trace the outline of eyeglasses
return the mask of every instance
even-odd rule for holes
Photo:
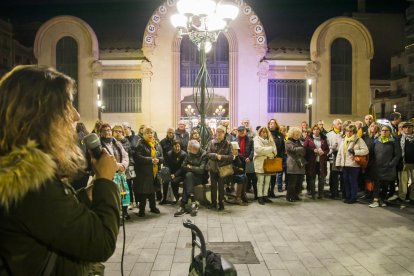
[[[384,132],[389,132],[391,130],[385,129],[380,130]]]
[[[113,130],[113,132],[118,133],[122,133],[124,131],[120,130]]]

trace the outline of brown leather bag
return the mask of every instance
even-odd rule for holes
[[[278,157],[272,158],[268,158],[264,160],[263,167],[264,173],[267,174],[273,174],[284,171],[283,170],[282,163],[282,158]]]

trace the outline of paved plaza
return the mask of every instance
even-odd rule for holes
[[[256,276],[269,275],[414,275],[414,209],[412,205],[401,210],[397,207],[389,207],[372,209],[362,204],[345,204],[341,201],[328,199],[313,201],[305,197],[301,202],[289,203],[282,198],[275,199],[273,203],[262,206],[255,202],[245,206],[234,206],[227,204],[224,212],[218,212],[201,208],[196,217],[185,216],[176,218],[172,215],[178,206],[164,205],[159,207],[162,214],[158,215],[147,212],[146,217],[141,219],[132,214],[132,219],[126,223],[126,249],[124,261],[124,275],[154,276],[169,275],[187,276],[191,254],[191,232],[182,225],[183,219],[189,217],[202,230],[207,242],[228,242],[249,241],[253,244],[255,253],[261,264],[235,264],[238,275],[252,275]],[[114,255],[107,261],[105,275],[121,275],[120,266],[123,236],[121,232],[118,238],[117,249]]]

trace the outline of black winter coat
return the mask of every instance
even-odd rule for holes
[[[201,148],[197,154],[188,153],[186,156],[182,165],[182,169],[186,172],[192,172],[196,174],[200,174],[200,175],[205,173],[207,161],[207,157],[206,152],[202,149]]]
[[[374,176],[376,180],[380,180],[391,181],[395,180],[397,176],[396,173],[396,167],[400,161],[401,155],[401,148],[399,142],[392,138],[386,143],[382,143],[380,138],[377,138],[374,142],[373,152],[370,156],[374,161]]]
[[[137,175],[136,181],[133,186],[135,194],[151,194],[156,192],[155,181],[156,179],[153,174],[153,166],[151,154],[151,149],[149,145],[145,140],[146,139],[141,139],[138,144],[136,149],[134,153],[135,171]],[[164,161],[161,146],[157,143],[155,144],[156,152],[156,156],[160,161],[158,164],[158,170],[160,170],[160,166]]]
[[[170,173],[175,175],[175,177],[182,175],[183,171],[182,170],[182,165],[187,155],[187,153],[182,150],[178,153],[176,153],[172,150],[170,150],[167,154],[165,161],[165,165],[170,169]]]
[[[285,140],[283,134],[278,131],[279,130],[273,130],[275,131],[270,131],[271,133],[277,149],[277,157],[283,157],[285,154]]]
[[[163,153],[164,160],[165,159],[167,158],[167,154],[171,151],[173,147],[173,143],[174,139],[170,139],[167,137],[160,141],[160,145],[162,149]],[[183,150],[185,149],[180,148]]]
[[[182,133],[177,130],[175,132],[175,139],[179,140],[180,142],[181,149],[187,152],[187,148],[189,140],[190,137],[188,132],[184,131],[186,132]]]

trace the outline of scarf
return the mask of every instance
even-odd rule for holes
[[[154,138],[150,139],[145,139],[145,140],[148,144],[150,147],[150,154],[152,158],[156,158],[156,147],[155,149],[156,142]],[[158,164],[153,164],[153,177],[155,177],[157,172],[158,172]]]
[[[389,138],[385,137],[380,137],[382,143],[387,143],[389,140]]]
[[[359,128],[357,134],[359,138],[361,138],[363,134],[362,128]]]
[[[340,130],[334,127],[333,130],[336,134],[340,133]]]
[[[348,145],[353,141],[354,141],[355,135],[354,135],[350,137],[345,136],[344,139],[343,150],[344,160],[345,160],[348,149]]]
[[[240,149],[240,152],[243,157],[245,156],[245,144],[246,136],[242,137],[239,136],[240,146],[239,145]]]

